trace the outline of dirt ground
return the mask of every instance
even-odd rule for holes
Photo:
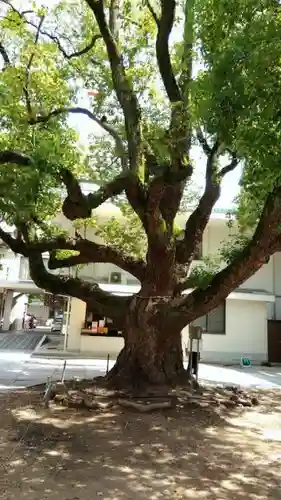
[[[0,448],[0,499],[11,500],[96,500],[183,500],[187,499],[246,500],[281,499],[281,391],[259,392],[260,405],[253,408],[241,408],[201,407],[191,404],[181,409],[171,409],[156,413],[144,414],[118,407],[96,411],[79,410],[53,405],[48,409],[42,407],[42,394],[37,389],[0,396],[1,419]]]

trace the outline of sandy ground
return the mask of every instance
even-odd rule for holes
[[[11,500],[96,500],[168,500],[203,499],[226,500],[260,500],[281,498],[281,390],[259,392],[260,406],[248,409],[240,408],[233,410],[212,407],[200,408],[190,405],[180,410],[167,410],[163,413],[141,414],[118,407],[101,411],[82,411],[53,405],[47,410],[42,407],[42,394],[38,391],[31,390],[23,392],[0,395],[1,420],[0,449],[0,499]]]

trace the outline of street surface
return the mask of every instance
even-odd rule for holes
[[[64,364],[64,360],[56,359],[36,358],[32,358],[30,353],[18,351],[2,351],[0,354],[0,391],[12,390],[17,388],[21,388],[46,382],[48,376],[54,380],[60,380]],[[207,383],[229,385],[239,385],[245,387],[276,388],[281,387],[281,367],[268,368],[266,367],[252,367],[242,369],[238,367],[225,367],[203,364],[201,364],[199,370],[199,378],[200,382]],[[66,379],[79,378],[92,378],[96,376],[104,375],[106,371],[106,360],[76,359],[69,359],[67,362],[65,376]],[[109,368],[114,364],[114,361],[110,361]]]

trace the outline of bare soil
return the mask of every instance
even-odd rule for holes
[[[281,500],[281,391],[254,391],[260,405],[251,408],[219,406],[201,403],[188,403],[169,409],[148,414],[121,407],[113,402],[111,407],[104,405],[92,410],[71,408],[51,403],[48,409],[43,408],[41,387],[32,390],[0,395],[0,500],[97,500],[178,500],[193,499],[234,500]],[[214,395],[209,388],[208,399]]]

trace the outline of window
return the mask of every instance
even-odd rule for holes
[[[31,278],[29,272],[29,264],[27,259],[23,257],[21,257],[20,262],[20,267],[19,278],[22,280],[26,281],[31,280]]]
[[[211,334],[225,334],[225,302],[206,315],[199,318],[197,318],[194,322],[190,323],[195,326],[199,326],[206,330],[206,333]]]
[[[114,321],[109,318],[100,316],[99,314],[91,310],[91,308],[87,306],[85,321],[84,327],[81,332],[81,335],[111,337],[122,337],[123,333],[119,330],[118,326],[114,324]]]

